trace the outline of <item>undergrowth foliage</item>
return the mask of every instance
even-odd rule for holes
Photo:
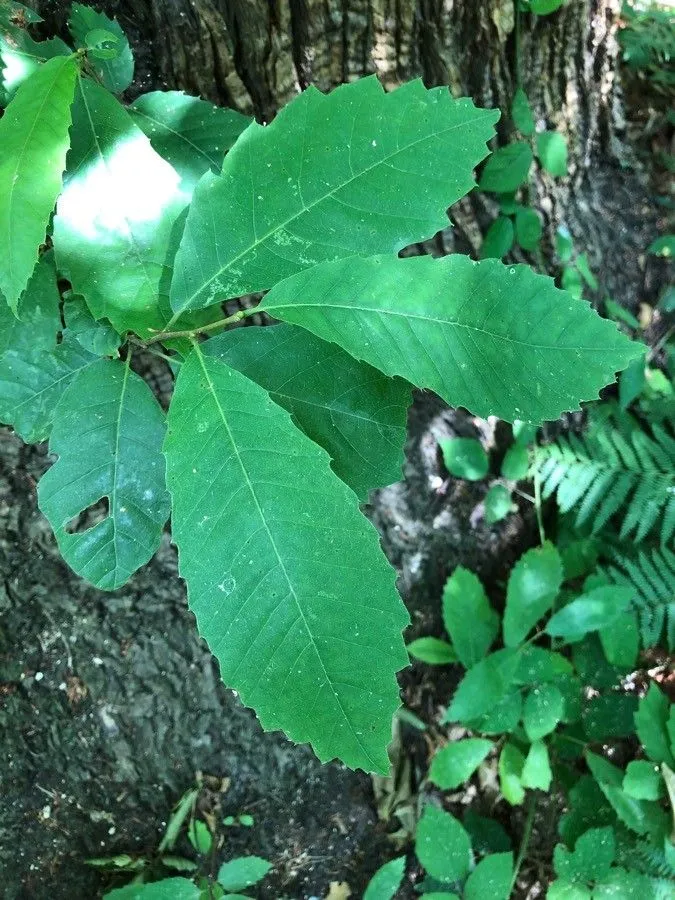
[[[397,252],[448,225],[446,209],[474,187],[474,170],[486,156],[499,114],[414,80],[387,94],[373,76],[325,94],[308,88],[265,126],[178,92],[148,93],[126,107],[118,98],[134,77],[129,44],[117,23],[77,3],[70,12],[71,47],[58,39],[36,43],[24,26],[36,19],[29,10],[5,0],[1,5],[4,112],[0,124],[1,327],[0,418],[28,442],[48,440],[56,463],[39,484],[38,499],[69,566],[102,590],[117,590],[154,554],[169,516],[191,608],[229,686],[255,709],[264,727],[311,744],[322,761],[337,757],[350,766],[385,773],[392,715],[399,705],[396,672],[408,662],[401,634],[408,620],[374,529],[359,511],[359,497],[399,476],[406,409],[413,384],[479,414],[539,423],[592,398],[643,350],[586,305],[527,267],[463,258],[398,258]],[[537,700],[523,665],[522,639],[561,589],[557,573],[549,591],[506,626],[506,647],[473,664],[449,714],[483,726],[498,713],[511,719]],[[135,368],[145,353],[159,353],[177,375],[167,416]],[[271,328],[229,329],[248,320],[254,309],[223,315],[223,301],[267,290],[259,309],[283,323]],[[517,794],[526,757],[518,741],[502,751]],[[489,693],[472,687],[488,669],[493,687]],[[583,600],[607,613],[601,590]],[[565,638],[562,609],[548,623]],[[495,621],[486,621],[483,649],[487,651]],[[539,745],[535,781],[544,781]],[[551,10],[531,0],[531,12]]]

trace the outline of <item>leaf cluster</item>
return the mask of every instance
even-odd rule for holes
[[[49,440],[55,462],[38,487],[38,499],[69,566],[103,590],[117,590],[155,553],[169,517],[191,609],[226,681],[269,729],[282,729],[295,741],[310,742],[322,760],[338,757],[350,766],[385,772],[391,717],[399,704],[396,672],[407,663],[401,632],[408,620],[374,529],[358,509],[370,490],[399,478],[407,406],[414,385],[479,414],[539,423],[590,399],[641,351],[610,323],[528,268],[457,256],[400,258],[399,251],[447,226],[447,208],[474,187],[474,169],[484,158],[499,114],[414,80],[387,94],[375,77],[342,86],[327,95],[309,87],[266,126],[177,91],[146,93],[127,106],[121,98],[133,79],[133,57],[119,22],[77,3],[68,18],[71,41],[35,42],[29,31],[32,15],[5,17],[2,57],[5,111],[0,121],[0,221],[5,251],[0,268],[0,418],[27,441]],[[157,351],[176,380],[167,415],[139,371],[138,358]],[[267,292],[260,305],[224,315],[223,303],[256,292]],[[270,328],[241,327],[257,309],[282,323]],[[507,171],[497,153],[482,174]]]

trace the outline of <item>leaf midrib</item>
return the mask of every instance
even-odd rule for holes
[[[607,353],[613,352],[614,348],[576,346],[567,348],[554,345],[538,344],[516,339],[505,334],[497,333],[481,328],[454,320],[436,318],[432,316],[420,315],[405,311],[401,312],[381,307],[368,307],[346,304],[327,303],[322,306],[328,310],[341,310],[381,315],[388,315],[406,320],[417,320],[428,323],[460,328],[519,346],[540,350],[554,350],[560,352],[584,352]],[[320,311],[319,303],[301,303],[267,304],[263,301],[260,306],[252,309],[249,313],[264,311],[269,313],[277,310],[306,308]]]
[[[231,267],[261,245],[277,232],[285,228],[305,213],[309,213],[314,208],[372,170],[394,158],[399,154],[410,150],[416,146],[457,129],[470,126],[490,115],[482,115],[435,132],[397,149],[395,152],[381,158],[352,177],[339,184],[329,191],[321,195],[308,205],[303,202],[302,208],[284,221],[277,224],[262,236],[251,243],[240,253],[232,258],[213,275],[199,286],[180,308],[174,311],[174,320],[187,309],[190,308],[194,299]],[[489,114],[491,110],[482,111]]]
[[[325,678],[325,682],[329,687],[345,721],[349,726],[351,733],[371,765],[377,770],[377,765],[364,745],[352,724],[332,683],[300,602],[259,502],[253,483],[250,478],[224,411],[219,399],[212,379],[199,345],[195,342],[194,350],[205,378],[207,385],[231,444],[246,483],[281,570],[288,585],[289,591],[293,599],[312,647],[320,664]]]

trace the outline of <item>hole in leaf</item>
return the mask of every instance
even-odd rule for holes
[[[104,521],[108,516],[110,511],[109,500],[108,496],[104,496],[77,515],[67,523],[64,529],[67,534],[81,534],[89,530]]]

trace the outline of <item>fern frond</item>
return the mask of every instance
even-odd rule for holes
[[[657,530],[661,545],[669,545],[675,533],[675,439],[665,425],[656,425],[649,431],[629,415],[614,412],[607,415],[595,415],[585,435],[567,434],[548,446],[537,447],[533,466],[541,480],[543,498],[555,495],[561,512],[566,513],[576,508],[576,528],[587,527],[595,535],[616,516],[620,521],[619,530],[621,539],[631,538],[638,543]]]
[[[659,644],[665,629],[665,638],[669,651],[675,650],[675,553],[664,547],[637,552],[633,555],[628,556],[617,551],[610,551],[611,563],[598,566],[597,571],[610,583],[632,587],[635,591],[634,604],[639,618],[642,643],[644,647],[651,647]]]

